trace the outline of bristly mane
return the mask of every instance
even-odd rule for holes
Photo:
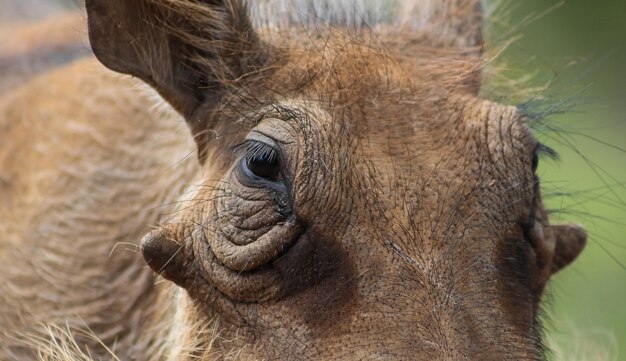
[[[478,3],[473,0],[255,0],[247,2],[250,12],[251,23],[258,29],[278,30],[283,31],[288,28],[299,27],[311,28],[338,27],[357,32],[370,29],[375,31],[382,28],[399,30],[408,29],[417,33],[426,32],[437,33],[442,38],[451,38],[451,35],[463,33],[470,38],[469,43],[443,44],[442,45],[457,45],[461,46],[474,45],[475,41],[470,34],[474,33],[477,29],[467,28],[467,20],[457,15],[475,12],[480,15],[479,9],[472,9]]]
[[[332,25],[358,29],[364,26],[375,27],[380,24],[391,25],[408,25],[413,28],[419,29],[427,24],[428,19],[434,15],[434,9],[433,4],[435,0],[422,1],[410,0],[313,0],[261,0],[249,3],[251,16],[257,26],[273,26],[281,28],[298,24],[310,25],[315,22],[326,23]]]

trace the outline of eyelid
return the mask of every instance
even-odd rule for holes
[[[263,143],[274,148],[275,149],[279,149],[278,143],[272,138],[268,136],[263,133],[256,131],[251,131],[246,137],[246,141],[256,141],[262,143]]]

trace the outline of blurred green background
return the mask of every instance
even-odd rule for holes
[[[545,303],[547,335],[554,352],[549,359],[572,360],[626,360],[626,0],[568,0],[562,1],[542,0],[504,1],[486,0],[486,8],[491,14],[487,37],[493,52],[505,49],[489,66],[497,75],[488,76],[484,96],[514,104],[530,101],[539,110],[559,112],[534,125],[539,139],[560,153],[560,161],[543,160],[539,170],[544,195],[548,208],[553,210],[552,223],[573,222],[583,224],[589,232],[590,238],[586,250],[572,266],[555,276],[548,288],[548,296]]]

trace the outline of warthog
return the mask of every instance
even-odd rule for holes
[[[479,98],[483,60],[482,14],[479,0],[338,1],[280,0],[87,0],[89,35],[94,54],[107,68],[143,79],[172,106],[153,106],[160,99],[134,79],[119,77],[88,59],[46,74],[0,98],[1,149],[0,208],[0,359],[29,361],[42,352],[44,340],[100,360],[115,354],[120,360],[281,359],[542,360],[543,349],[538,315],[542,293],[550,276],[574,260],[584,247],[586,234],[579,226],[549,224],[535,172],[540,154],[552,152],[534,138],[526,121],[516,109]]]

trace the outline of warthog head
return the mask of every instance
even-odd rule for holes
[[[174,328],[178,340],[194,340],[195,356],[239,350],[239,357],[275,359],[539,359],[542,351],[538,319],[539,300],[550,276],[575,259],[585,245],[586,233],[576,226],[550,226],[541,200],[536,169],[539,155],[551,151],[537,141],[516,109],[479,99],[482,59],[482,18],[479,1],[389,1],[388,9],[358,10],[369,2],[259,1],[249,5],[237,0],[87,0],[91,42],[97,56],[110,69],[140,77],[156,89],[186,120],[197,143],[202,175],[192,182],[196,188],[171,221],[142,239],[142,252],[151,269],[187,291],[177,298],[180,325]],[[218,339],[198,330],[218,317],[220,321]]]

